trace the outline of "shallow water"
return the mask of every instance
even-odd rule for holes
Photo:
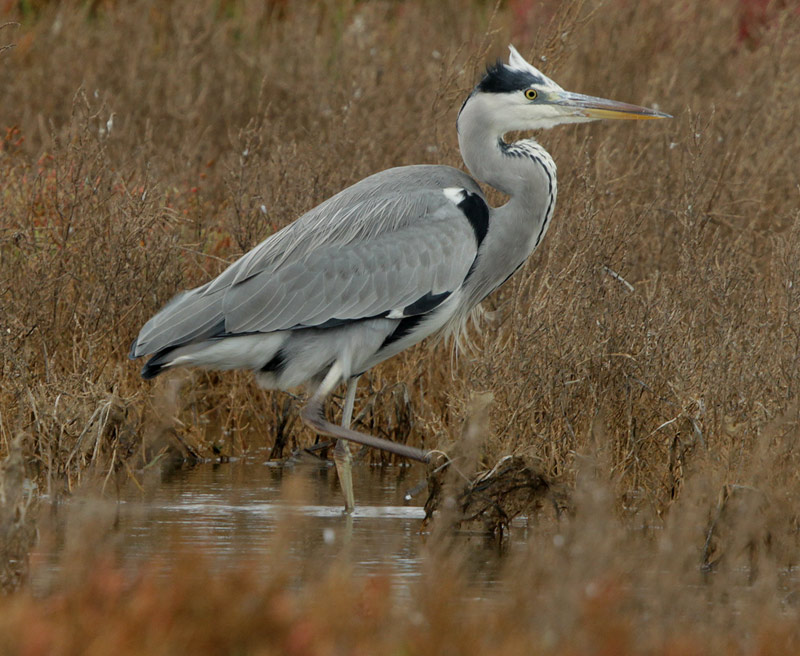
[[[130,484],[114,495],[73,497],[50,512],[50,521],[43,524],[43,538],[34,557],[34,587],[46,588],[70,562],[70,556],[81,559],[83,551],[92,551],[94,542],[106,543],[125,568],[134,571],[146,564],[167,572],[190,553],[200,553],[209,565],[222,570],[244,564],[266,574],[273,566],[291,566],[299,580],[344,559],[356,575],[391,572],[401,588],[406,588],[423,573],[427,536],[421,531],[426,490],[407,502],[407,493],[425,479],[423,466],[374,467],[362,464],[354,465],[353,476],[357,508],[350,516],[342,514],[343,502],[333,465],[317,460],[279,466],[254,459],[218,464],[203,464],[177,471],[143,490]],[[498,580],[499,558],[497,552],[480,538],[463,536],[476,547],[469,552],[475,581],[482,589]],[[281,551],[276,565],[275,550]]]

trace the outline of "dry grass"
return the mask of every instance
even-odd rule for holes
[[[568,89],[660,107],[676,116],[671,122],[566,127],[540,136],[559,166],[559,206],[542,250],[490,300],[475,350],[454,362],[447,347],[418,347],[367,374],[358,402],[364,430],[432,448],[457,437],[474,391],[490,391],[495,398],[479,464],[489,469],[505,454],[519,455],[573,490],[576,512],[566,528],[545,521],[522,570],[527,575],[483,626],[479,602],[453,608],[429,591],[418,598],[419,612],[394,621],[392,604],[374,611],[381,629],[372,640],[364,627],[306,615],[338,581],[333,577],[296,596],[278,582],[242,584],[247,601],[285,614],[259,629],[286,640],[295,631],[347,636],[364,652],[444,653],[427,644],[450,638],[452,652],[523,653],[531,643],[545,653],[617,653],[648,645],[651,653],[787,653],[788,640],[797,647],[797,566],[800,496],[797,400],[800,381],[800,179],[800,133],[795,128],[800,81],[800,15],[776,4],[756,16],[757,2],[607,2],[557,10],[557,3],[509,2],[496,10],[479,2],[243,2],[5,3],[0,16],[0,53],[0,181],[0,367],[0,452],[9,453],[14,436],[22,436],[27,473],[55,497],[88,479],[104,481],[116,470],[131,476],[163,451],[234,454],[285,435],[288,447],[311,443],[284,395],[261,392],[245,374],[197,374],[144,384],[126,352],[140,325],[177,290],[202,283],[259,240],[346,185],[388,166],[415,163],[460,164],[454,128],[456,110],[486,61],[512,37],[522,53],[548,56],[542,68]],[[4,633],[19,622],[49,627],[58,643],[60,626],[97,599],[101,610],[118,594],[139,604],[141,621],[173,612],[176,624],[230,603],[224,580],[189,576],[175,597],[164,598],[161,582],[147,577],[122,584],[112,564],[48,598],[46,611],[24,594],[4,603]],[[257,653],[249,617],[232,611],[219,635],[244,631],[243,643],[223,642],[227,650]],[[359,581],[346,600],[368,606],[385,581]],[[186,609],[194,586],[211,586],[207,609]],[[141,650],[163,639],[155,627],[129,638]],[[124,628],[123,610],[106,624],[110,636]],[[432,586],[458,586],[442,575],[432,577]],[[297,647],[293,653],[329,653],[322,649]],[[700,565],[715,575],[703,582]]]

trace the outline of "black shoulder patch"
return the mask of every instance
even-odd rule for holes
[[[477,86],[478,91],[489,93],[508,93],[522,90],[528,88],[532,85],[543,84],[544,80],[540,77],[529,72],[510,68],[504,64],[500,59],[495,64],[487,67],[487,72],[485,76]]]
[[[464,199],[457,204],[469,221],[473,229],[478,247],[480,246],[488,231],[489,223],[489,208],[483,198],[477,194],[464,190]]]

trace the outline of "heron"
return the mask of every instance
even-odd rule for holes
[[[433,334],[459,333],[479,303],[508,279],[542,242],[553,217],[557,193],[556,166],[550,154],[532,138],[506,142],[506,134],[603,119],[658,119],[670,116],[657,110],[566,91],[531,64],[511,44],[508,61],[491,64],[461,106],[456,124],[461,157],[472,175],[445,165],[414,165],[391,168],[372,175],[344,189],[261,242],[208,283],[177,295],[145,324],[131,346],[130,358],[150,355],[140,374],[147,380],[175,367],[195,367],[210,370],[251,369],[259,386],[270,389],[308,388],[310,397],[300,413],[304,422],[318,433],[335,438],[334,457],[347,512],[354,508],[349,441],[427,463],[431,453],[351,429],[357,384],[361,374]],[[343,383],[346,389],[340,426],[325,418],[325,400]],[[501,207],[490,207],[479,181],[509,197]]]

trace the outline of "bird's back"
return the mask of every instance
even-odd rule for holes
[[[303,312],[312,312],[315,308],[297,309],[281,322],[270,324],[270,317],[258,317],[259,307],[280,302],[275,293],[260,297],[247,287],[260,290],[269,280],[282,289],[290,282],[280,280],[282,273],[295,280],[319,263],[321,256],[331,261],[337,253],[360,253],[360,245],[380,242],[384,250],[407,247],[417,249],[424,247],[425,236],[441,230],[459,258],[459,249],[466,251],[475,246],[462,236],[468,232],[464,218],[442,192],[445,188],[460,187],[482,197],[478,184],[463,171],[448,166],[418,165],[389,169],[372,175],[345,189],[306,213],[291,224],[266,239],[231,265],[215,279],[202,286],[178,295],[145,324],[131,348],[131,357],[163,352],[185,344],[226,335],[286,329],[286,321],[301,324]],[[455,271],[450,275],[445,262],[440,258],[429,271],[440,286],[449,284],[464,272]],[[347,277],[349,267],[356,271],[361,264],[344,260],[332,274]],[[313,318],[319,324],[326,320],[317,307]],[[247,312],[248,322],[241,319],[241,312]],[[331,308],[330,320],[334,318],[336,308]]]

